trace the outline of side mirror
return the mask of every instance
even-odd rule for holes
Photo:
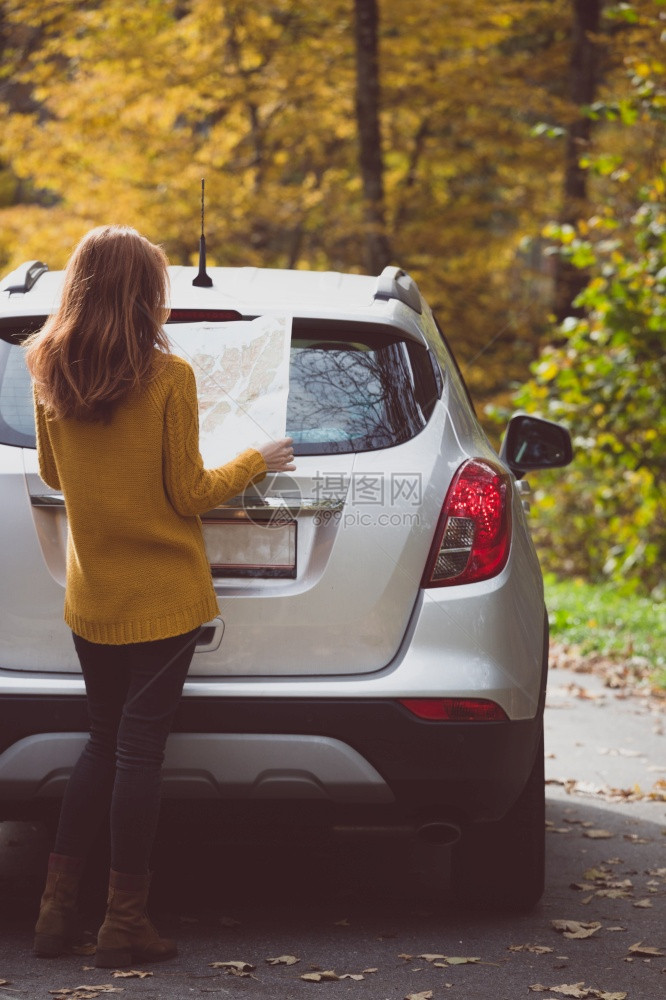
[[[566,466],[572,461],[573,451],[570,433],[559,424],[534,416],[525,414],[516,414],[510,420],[501,446],[500,457],[515,475],[519,478],[529,471]]]

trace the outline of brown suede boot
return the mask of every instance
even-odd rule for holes
[[[110,875],[107,910],[104,922],[98,934],[95,967],[114,968],[128,966],[133,963],[162,961],[174,957],[178,952],[174,941],[161,938],[146,914],[146,905],[150,884],[150,875],[140,876],[119,873],[111,870]]]
[[[83,859],[65,856],[52,853],[49,858],[46,886],[41,900],[39,916],[35,929],[34,954],[40,957],[56,957],[66,950],[75,936],[76,901],[81,873],[83,866]]]

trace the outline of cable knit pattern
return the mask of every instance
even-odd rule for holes
[[[43,407],[37,403],[36,395],[33,386],[33,396],[35,403],[35,415],[36,437],[40,474],[43,480],[53,489],[59,490],[61,486],[49,440],[45,413]]]
[[[109,424],[51,419],[36,402],[37,443],[40,472],[47,484],[64,492],[69,524],[65,608],[65,620],[74,632],[93,642],[114,644],[148,641],[184,633],[217,615],[218,609],[198,515],[242,492],[253,481],[264,476],[267,467],[260,452],[250,448],[222,467],[206,470],[199,451],[198,406],[194,374],[188,363],[173,355],[166,358],[158,376],[143,391],[133,393],[117,408]]]

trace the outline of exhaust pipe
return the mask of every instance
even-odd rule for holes
[[[417,837],[426,843],[441,846],[452,846],[460,840],[461,836],[461,830],[458,825],[448,821],[438,820],[432,820],[422,824],[415,830]]]

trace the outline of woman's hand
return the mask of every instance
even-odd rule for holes
[[[296,469],[296,465],[293,462],[294,456],[292,438],[288,437],[277,441],[272,441],[258,447],[257,449],[262,455],[266,463],[269,472],[292,471]]]

